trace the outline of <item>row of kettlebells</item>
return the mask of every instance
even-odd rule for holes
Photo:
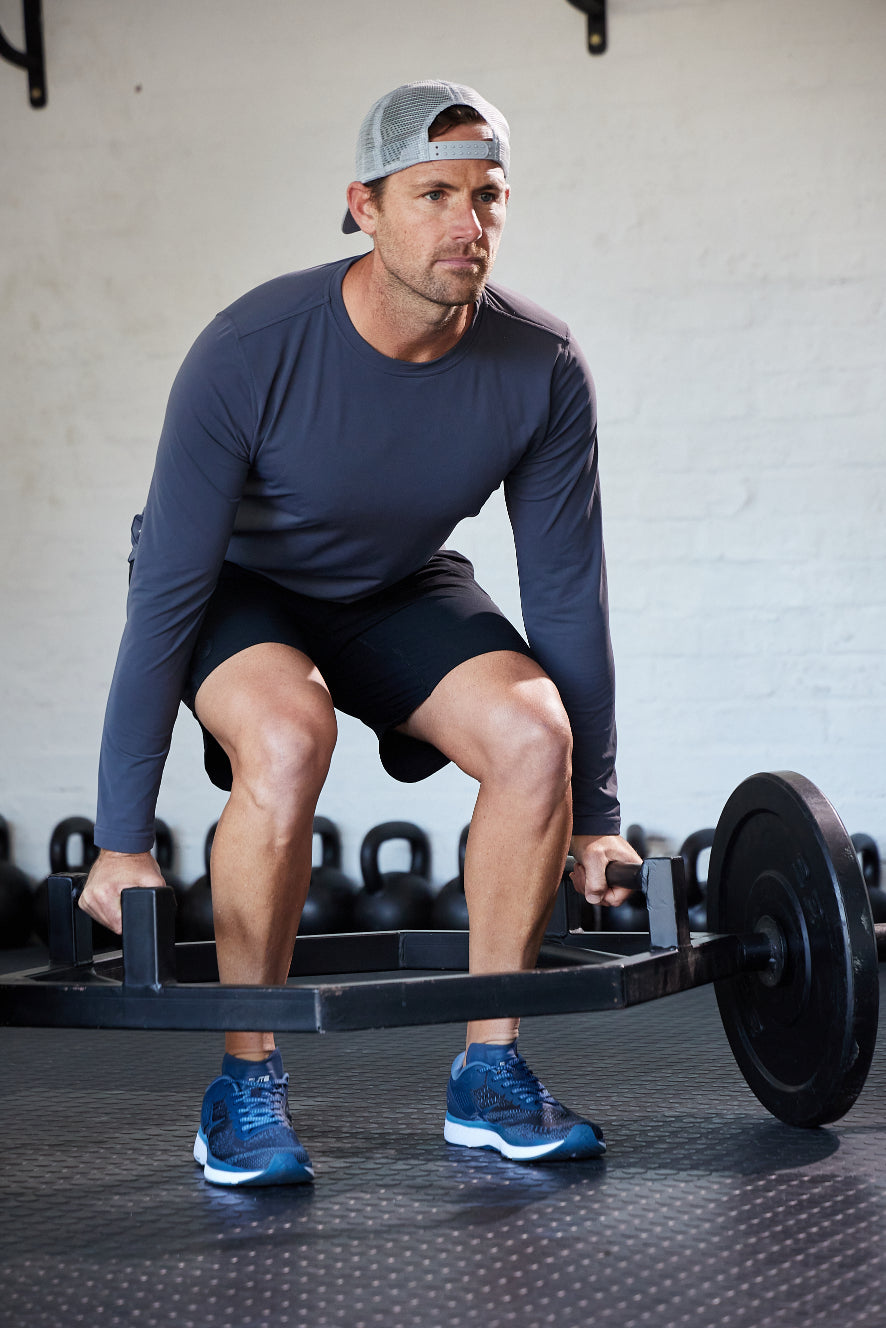
[[[430,882],[431,848],[428,834],[416,824],[406,821],[389,821],[373,827],[363,838],[360,851],[362,883],[357,882],[342,871],[342,842],[338,826],[326,816],[316,816],[313,825],[315,843],[319,840],[320,860],[312,869],[310,885],[299,925],[299,935],[468,926],[464,902],[463,869],[467,829],[461,833],[459,875],[436,893]],[[179,895],[176,919],[176,933],[178,940],[205,940],[213,936],[210,856],[215,827],[208,831],[205,847],[205,874]],[[379,864],[382,846],[395,841],[405,841],[409,851],[409,870],[383,872]],[[460,897],[462,911],[446,913],[447,903],[456,901]],[[177,888],[167,872],[163,872],[168,882]]]
[[[363,883],[359,885],[341,870],[342,843],[338,826],[320,815],[314,819],[314,836],[320,847],[320,862],[312,868],[310,887],[299,929],[300,934],[311,934],[468,926],[463,884],[464,850],[468,829],[463,830],[459,850],[459,875],[436,893],[430,882],[431,852],[429,837],[420,827],[408,821],[391,821],[371,828],[362,842],[360,856]],[[48,876],[36,884],[11,862],[9,829],[5,819],[0,816],[0,949],[26,946],[34,934],[45,944],[48,940]],[[155,857],[166,881],[176,895],[176,939],[186,941],[213,939],[210,857],[216,826],[211,826],[204,841],[204,874],[189,885],[173,870],[174,844],[168,825],[158,818],[155,823]],[[49,847],[49,874],[88,871],[99,853],[94,844],[94,822],[76,815],[62,820],[53,830]],[[382,872],[378,861],[382,846],[401,839],[409,846],[409,871]],[[119,947],[119,937],[95,923],[92,936],[96,949]]]
[[[311,934],[412,929],[466,929],[469,923],[463,876],[469,827],[465,826],[458,839],[457,874],[437,891],[430,883],[431,851],[428,834],[412,822],[397,820],[376,825],[365,835],[360,852],[362,884],[343,873],[341,835],[334,821],[317,815],[313,828],[321,859],[312,869],[310,886],[298,933]],[[9,828],[0,815],[0,949],[26,945],[34,933],[45,943],[48,937],[48,877],[35,885],[11,860]],[[204,843],[205,873],[189,885],[173,871],[174,847],[170,828],[160,818],[155,823],[157,863],[177,897],[176,930],[177,940],[205,940],[213,938],[210,856],[216,825],[211,826]],[[98,854],[93,841],[94,824],[85,817],[68,817],[55,827],[49,845],[50,874],[87,870]],[[703,931],[707,927],[705,855],[712,845],[715,830],[708,828],[689,834],[679,850],[685,866],[691,930]],[[648,917],[642,893],[636,892],[618,907],[585,910],[583,924],[589,929],[647,931]],[[851,836],[869,893],[875,922],[886,922],[886,891],[880,886],[881,864],[877,843],[866,833]],[[642,858],[670,852],[666,842],[647,834],[640,825],[631,825],[625,835]],[[403,840],[409,848],[409,870],[382,872],[379,863],[383,845]],[[98,948],[119,946],[119,937],[95,923],[94,944]]]

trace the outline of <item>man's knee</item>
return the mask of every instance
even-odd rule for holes
[[[297,805],[306,795],[317,795],[326,778],[337,736],[337,725],[332,705],[314,707],[311,713],[269,710],[259,714],[237,737],[230,752],[234,783],[249,793],[258,805],[285,810]]]
[[[492,735],[488,743],[493,777],[525,786],[543,800],[556,802],[567,793],[570,784],[572,756],[572,733],[568,718],[554,685],[545,679],[510,696],[492,715]]]

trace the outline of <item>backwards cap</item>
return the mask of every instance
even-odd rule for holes
[[[442,81],[421,81],[402,85],[376,101],[364,119],[358,135],[356,158],[356,179],[365,184],[422,163],[443,159],[487,159],[499,163],[507,179],[510,159],[508,122],[500,112],[470,87]],[[493,137],[489,139],[450,140],[429,142],[428,128],[442,111],[458,105],[465,105],[475,109],[491,129]],[[360,229],[349,210],[341,227],[346,234]]]

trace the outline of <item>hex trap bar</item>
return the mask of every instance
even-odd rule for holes
[[[128,889],[122,893],[122,950],[93,955],[91,919],[76,905],[85,875],[54,875],[49,882],[49,965],[0,978],[0,1022],[5,1025],[196,1030],[272,1028],[282,1032],[323,1032],[623,1008],[752,969],[765,970],[777,961],[769,937],[689,933],[682,858],[648,859],[639,874],[650,917],[650,933],[583,932],[574,929],[582,901],[565,878],[535,970],[484,975],[469,975],[467,931],[407,931],[309,936],[296,939],[289,980],[285,986],[220,986],[214,942],[174,942],[175,899],[169,887]]]

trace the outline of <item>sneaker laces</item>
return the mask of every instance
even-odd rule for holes
[[[244,1134],[272,1126],[284,1125],[291,1128],[291,1116],[288,1109],[287,1091],[288,1079],[287,1075],[281,1080],[265,1080],[258,1082],[249,1079],[233,1083],[235,1106]]]
[[[497,1063],[493,1068],[493,1075],[496,1083],[501,1085],[505,1092],[530,1107],[536,1108],[544,1104],[556,1103],[556,1101],[527,1065],[523,1058],[519,1056],[508,1057]]]

